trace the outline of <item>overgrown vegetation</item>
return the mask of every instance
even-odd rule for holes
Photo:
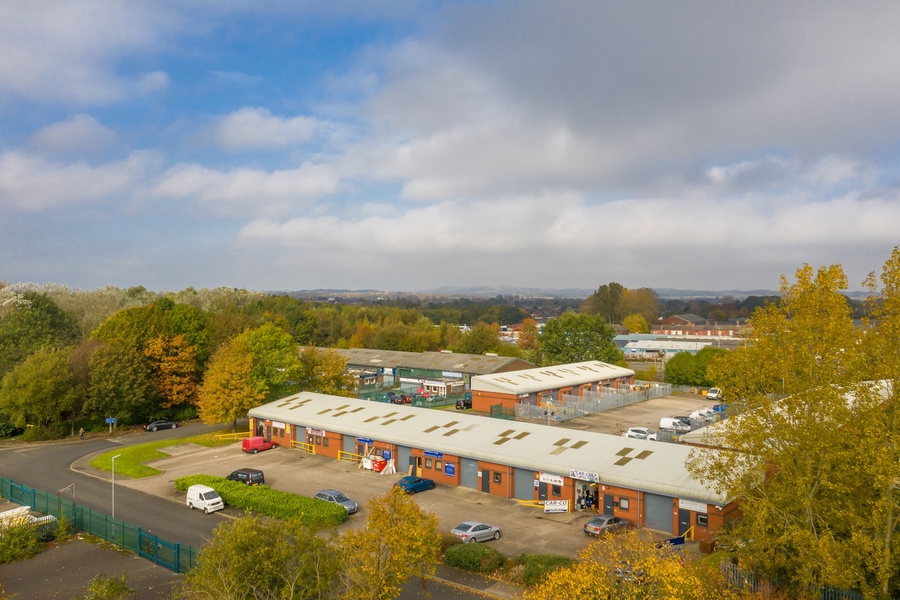
[[[226,504],[254,513],[282,519],[294,519],[306,526],[314,529],[339,525],[348,519],[347,510],[336,504],[322,501],[271,488],[266,485],[250,486],[220,477],[198,474],[175,479],[175,490],[186,491],[192,485],[199,484],[206,485],[216,490]]]
[[[4,525],[0,534],[0,564],[10,563],[29,558],[39,553],[41,549],[41,545],[37,529],[25,520]]]
[[[445,553],[445,560],[448,565],[467,571],[479,573],[490,573],[502,567],[506,561],[504,555],[490,547],[483,544],[468,543],[455,545],[448,548]]]

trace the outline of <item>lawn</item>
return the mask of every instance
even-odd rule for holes
[[[160,470],[144,465],[143,463],[170,456],[163,450],[167,447],[191,443],[209,447],[223,446],[234,443],[234,439],[216,439],[217,433],[209,433],[191,437],[169,440],[161,440],[138,445],[119,448],[100,455],[91,460],[90,465],[95,468],[107,471],[112,471],[112,457],[118,455],[116,459],[116,474],[137,478],[147,477],[159,474]]]

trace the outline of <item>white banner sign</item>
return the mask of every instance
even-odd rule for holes
[[[544,506],[544,513],[563,513],[569,511],[569,500],[546,500]]]
[[[323,437],[326,436],[326,432],[323,430],[315,429],[311,428],[307,428],[307,433],[310,435],[314,435]]]
[[[281,429],[285,429],[285,423],[282,422],[272,421],[272,427],[275,428]]]
[[[599,474],[572,469],[568,475],[574,479],[575,479],[599,483],[600,479]]]
[[[544,473],[540,473],[539,477],[539,481],[550,484],[560,486],[564,485],[564,481],[563,477],[555,475]]]
[[[679,499],[679,508],[696,512],[703,513],[708,513],[708,505],[704,503],[700,503],[692,501]]]

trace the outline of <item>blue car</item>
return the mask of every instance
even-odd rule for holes
[[[412,476],[407,476],[402,478],[395,483],[395,487],[399,487],[409,494],[430,490],[435,488],[435,484],[434,480]]]

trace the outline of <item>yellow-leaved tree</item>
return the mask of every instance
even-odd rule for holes
[[[173,337],[161,336],[150,339],[143,351],[150,364],[150,378],[160,397],[160,404],[164,409],[178,404],[195,403],[197,391],[197,368],[196,347],[189,344],[184,335],[177,335]]]
[[[245,417],[250,409],[259,405],[266,396],[266,391],[254,386],[252,378],[253,360],[249,350],[239,337],[234,339],[220,347],[211,360],[198,394],[198,413],[204,423],[211,424],[232,422],[236,425],[237,419]]]
[[[387,600],[399,596],[403,586],[412,576],[433,576],[440,555],[441,539],[436,516],[421,509],[412,497],[396,486],[384,496],[370,500],[367,504],[368,515],[365,528],[345,532],[341,542],[343,598],[347,600]]]

